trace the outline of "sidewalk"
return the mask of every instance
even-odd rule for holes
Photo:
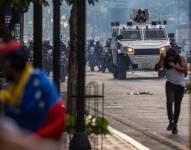
[[[103,145],[102,144],[101,136],[96,139],[96,141],[92,140],[89,141],[92,143],[92,150],[149,150],[150,149],[141,144],[136,141],[130,137],[110,127],[109,128],[111,134],[104,137],[103,140]],[[69,140],[66,145],[66,143],[65,143],[62,145],[60,150],[66,150],[70,149],[68,148]],[[101,149],[101,144],[103,147],[102,148],[104,149]],[[96,145],[95,147],[93,146]]]
[[[90,141],[92,144],[92,150],[150,150],[150,149],[143,145],[127,135],[117,130],[110,127],[109,126],[109,130],[111,134],[103,137],[103,147],[101,147],[102,143],[102,139],[101,136],[97,137],[96,141],[90,139]],[[64,137],[66,138],[62,144],[61,142],[61,146],[60,150],[69,150],[69,137]],[[63,95],[63,99],[65,99],[66,84],[64,83],[62,84],[61,85],[61,90]],[[96,147],[93,146],[96,145]]]
[[[150,149],[141,144],[136,141],[132,138],[127,135],[124,134],[110,127],[109,129],[111,133],[111,135],[106,137],[104,140],[104,143],[103,150],[148,150]]]

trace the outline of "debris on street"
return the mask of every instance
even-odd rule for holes
[[[126,93],[129,95],[152,95],[154,94],[148,91],[134,91],[136,92],[132,92]]]

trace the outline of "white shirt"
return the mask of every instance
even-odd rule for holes
[[[176,70],[177,69],[172,68],[171,69],[167,69],[166,75],[167,79],[167,81],[171,82],[171,83],[185,87],[185,74]]]

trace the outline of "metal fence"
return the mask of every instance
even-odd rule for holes
[[[99,118],[97,117],[103,118],[104,116],[104,84],[102,84],[98,85],[98,83],[94,81],[86,84],[85,97],[85,118],[87,122],[88,116],[92,116],[95,118]],[[91,145],[91,149],[94,150],[103,150],[103,143],[104,135],[102,134],[91,134],[89,135],[88,135]],[[61,147],[60,150],[68,150],[70,142],[71,142],[72,136],[65,133],[65,135],[63,139],[64,143]],[[96,131],[97,129],[96,128],[94,132],[98,133]],[[102,130],[101,132],[103,133]],[[99,129],[100,130],[100,127]]]
[[[104,85],[103,83],[100,87],[97,82],[93,81],[93,82],[88,83],[86,87],[86,111],[88,111],[90,115],[95,117],[96,118],[100,117],[103,118],[104,116]],[[99,135],[94,134],[89,137],[92,146],[92,150],[103,150],[103,140],[104,136],[103,134]],[[94,129],[97,130],[99,129]]]

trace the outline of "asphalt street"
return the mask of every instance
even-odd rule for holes
[[[129,134],[127,131],[127,126],[137,131],[142,132],[143,136],[138,138],[132,134],[133,137],[142,143],[143,143],[152,149],[164,149],[164,145],[172,149],[187,149],[189,145],[188,138],[189,140],[189,117],[190,119],[189,111],[190,105],[189,100],[189,95],[187,94],[184,96],[181,109],[181,113],[178,125],[178,135],[172,135],[171,132],[167,132],[166,129],[168,122],[166,111],[166,107],[165,90],[164,88],[166,79],[157,79],[157,72],[137,72],[133,73],[129,72],[126,80],[114,80],[111,73],[91,72],[88,71],[86,78],[87,82],[96,81],[100,87],[103,82],[105,86],[105,113],[108,117],[113,119],[110,122],[115,128],[124,133]],[[155,142],[145,142],[145,136],[152,138]],[[158,144],[154,143],[158,142]]]
[[[108,72],[104,73],[96,71],[94,72],[86,71],[86,82],[88,83],[94,80],[98,85],[100,90],[103,82],[104,84],[104,109],[105,115],[108,119],[111,127],[131,137],[140,143],[153,150],[176,150],[174,149],[188,150],[189,144],[189,121],[190,115],[189,111],[190,107],[190,94],[185,94],[182,103],[181,112],[179,121],[178,126],[178,135],[172,135],[171,132],[167,132],[166,129],[168,122],[166,110],[165,85],[166,79],[157,79],[157,72],[131,72],[127,73],[127,80],[114,80],[112,74]],[[66,90],[66,84],[62,84],[62,88]],[[97,93],[101,94],[101,90]]]

